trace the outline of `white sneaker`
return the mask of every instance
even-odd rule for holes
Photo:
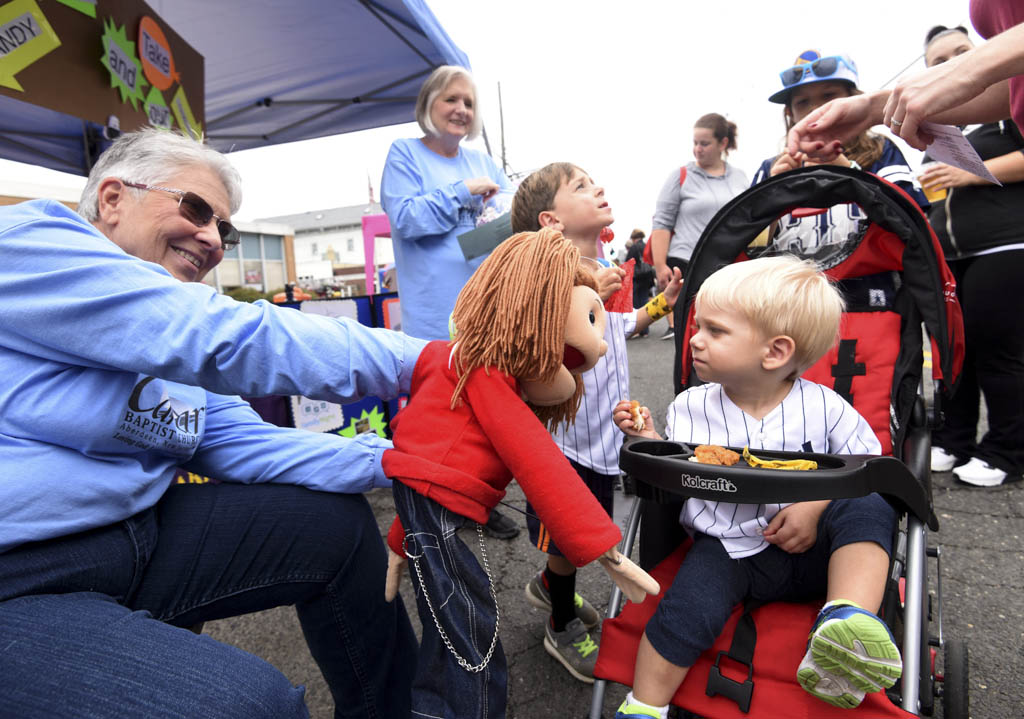
[[[941,447],[937,447],[933,446],[931,450],[930,468],[932,472],[947,472],[952,469],[956,461],[956,456],[948,452]]]
[[[1004,471],[1000,470],[977,458],[971,458],[969,462],[953,469],[953,472],[960,481],[976,486],[987,487],[993,487],[1002,484],[1007,475]]]

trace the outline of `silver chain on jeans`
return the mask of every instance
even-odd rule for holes
[[[415,569],[421,590],[438,632],[445,645],[456,659],[458,664],[466,670],[473,673],[477,673],[484,670],[490,662],[498,640],[499,620],[499,613],[497,600],[487,558],[482,525],[477,524],[477,530],[479,541],[483,568],[488,579],[489,589],[495,608],[495,631],[489,648],[481,663],[477,665],[472,665],[458,653],[440,623],[426,589],[418,562],[420,555],[413,556],[405,553],[411,560]]]

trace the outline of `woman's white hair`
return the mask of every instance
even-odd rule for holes
[[[472,140],[480,135],[482,128],[482,116],[480,112],[478,94],[476,85],[470,72],[464,68],[458,66],[444,65],[435,69],[421,87],[415,106],[415,118],[420,127],[426,135],[436,137],[440,133],[430,120],[430,111],[437,97],[442,94],[455,79],[463,79],[469,83],[472,89],[473,97],[473,118],[467,138]]]
[[[159,185],[188,167],[207,167],[219,177],[227,192],[232,215],[239,209],[242,199],[240,174],[221,153],[180,133],[150,128],[123,134],[102,154],[92,169],[82,193],[77,212],[87,220],[94,221],[99,218],[98,199],[99,185],[104,178],[115,177],[125,181],[150,185]],[[132,190],[141,194],[144,190]]]

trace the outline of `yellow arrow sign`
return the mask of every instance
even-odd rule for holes
[[[203,136],[203,131],[202,127],[195,118],[188,101],[183,87],[180,85],[172,98],[171,107],[179,126],[196,140],[201,141]]]
[[[0,85],[19,91],[25,91],[14,76],[46,54],[60,46],[61,42],[34,0],[14,0],[0,7]]]

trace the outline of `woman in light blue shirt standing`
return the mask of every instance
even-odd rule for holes
[[[468,70],[455,66],[441,66],[434,70],[421,87],[414,113],[424,137],[395,140],[389,151],[381,179],[381,202],[390,222],[404,333],[428,340],[449,339],[448,320],[459,292],[486,256],[466,260],[457,237],[475,228],[485,202],[502,190],[511,190],[511,183],[488,154],[460,146],[463,139],[475,139],[482,130],[475,83]],[[511,519],[494,510],[484,530],[491,536],[508,539],[517,536],[519,528]]]
[[[509,181],[488,154],[461,146],[461,141],[479,136],[483,122],[477,110],[476,87],[469,72],[457,66],[440,66],[426,80],[417,99],[415,117],[425,136],[395,140],[390,148],[382,176],[381,188],[382,204],[391,225],[399,292],[402,304],[402,330],[410,335],[431,340],[448,338],[448,319],[460,290],[484,257],[465,260],[457,236],[473,229],[486,201],[503,189],[512,189]]]

